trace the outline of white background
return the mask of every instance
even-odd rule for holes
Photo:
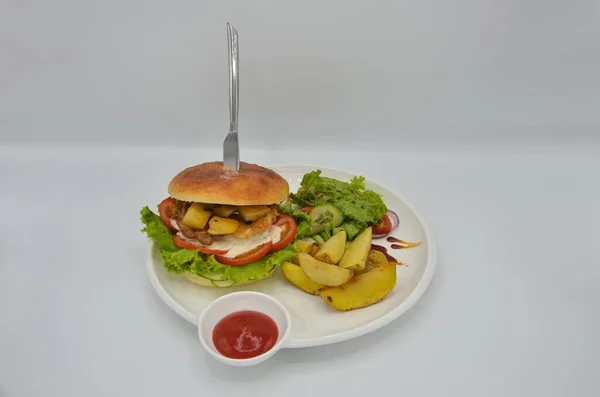
[[[97,0],[3,0],[0,4],[0,123],[3,141],[14,143],[48,142],[65,143],[212,145],[220,142],[228,127],[228,85],[226,21],[233,23],[240,35],[240,129],[245,147],[285,147],[297,143],[349,145],[379,139],[396,142],[446,140],[470,141],[520,139],[526,141],[573,139],[599,142],[600,104],[600,3],[596,0],[493,0],[287,1]]]
[[[57,0],[52,2],[4,0],[0,4],[0,204],[5,211],[0,226],[0,397],[57,396],[218,395],[303,396],[309,389],[333,395],[398,394],[414,396],[600,396],[599,365],[600,225],[600,2],[589,0],[564,1],[303,1],[93,1]],[[144,273],[145,238],[140,231],[139,210],[164,196],[169,179],[184,166],[220,158],[220,145],[228,129],[226,22],[230,21],[240,34],[240,127],[242,160],[264,164],[283,163],[320,164],[367,176],[404,195],[422,213],[440,243],[440,262],[431,287],[413,309],[389,326],[356,340],[319,348],[282,351],[259,368],[235,369],[216,364],[201,350],[194,328],[169,310],[154,293]]]

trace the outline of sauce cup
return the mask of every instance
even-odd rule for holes
[[[211,302],[201,313],[198,320],[198,333],[201,344],[212,357],[223,363],[235,366],[246,366],[255,365],[265,361],[272,356],[282,347],[289,337],[291,332],[291,317],[284,305],[274,298],[262,293],[251,291],[241,291],[227,294]],[[260,355],[249,358],[231,358],[219,353],[213,341],[213,332],[217,324],[228,315],[241,311],[255,311],[268,316],[275,322],[278,330],[277,340],[271,348]]]

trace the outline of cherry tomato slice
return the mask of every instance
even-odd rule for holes
[[[228,252],[227,250],[213,250],[207,247],[193,244],[182,239],[177,235],[173,235],[173,240],[174,244],[181,248],[193,250],[198,250],[203,253],[210,255],[222,255]]]
[[[310,212],[313,208],[313,206],[308,206],[301,208],[299,211],[304,213],[309,214]]]
[[[272,246],[272,240],[252,250],[233,258],[229,258],[217,255],[214,257],[217,261],[223,264],[235,266],[239,265],[243,265],[257,260],[269,253]]]
[[[168,227],[173,231],[177,232],[178,230],[172,225],[171,220],[168,216],[168,211],[171,206],[175,203],[175,199],[171,197],[168,197],[162,201],[159,206],[159,213],[160,217],[164,224]]]
[[[271,252],[277,251],[283,248],[293,241],[296,235],[297,230],[297,226],[293,218],[287,215],[282,214],[275,224],[277,226],[282,227],[283,231],[282,229],[280,240],[271,247]]]
[[[382,222],[378,225],[372,225],[372,234],[375,235],[384,235],[390,233],[391,229],[391,222],[387,214],[384,214],[382,218]]]

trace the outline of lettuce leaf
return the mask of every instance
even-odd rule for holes
[[[305,221],[310,223],[311,219],[309,215],[305,213],[293,208],[292,201],[286,200],[278,206],[278,210],[281,212],[291,216],[296,220]]]
[[[367,225],[367,224],[357,221],[346,221],[348,222],[344,222],[341,226],[346,232],[348,239],[352,240],[359,234],[364,230],[366,229]]]
[[[297,253],[295,243],[289,245],[278,251],[270,253],[255,261],[245,265],[235,266],[223,265],[216,260],[213,255],[209,256],[207,260],[196,260],[192,265],[190,270],[197,274],[208,271],[222,273],[224,274],[223,280],[233,280],[237,282],[249,280],[259,280],[267,276],[275,267],[279,267],[283,262],[291,260]],[[199,253],[203,256],[207,256],[206,255]]]
[[[170,272],[178,274],[188,271],[199,275],[203,273],[217,273],[222,274],[222,280],[232,280],[238,282],[250,280],[258,280],[267,276],[274,268],[279,266],[284,262],[294,257],[297,253],[296,245],[293,243],[278,251],[270,253],[255,261],[244,265],[232,266],[221,264],[211,255],[204,254],[199,251],[180,248],[173,243],[173,231],[164,224],[158,215],[153,212],[146,206],[141,211],[141,220],[145,227],[141,230],[156,243],[156,249],[160,250],[165,268]]]
[[[309,215],[294,208],[293,208],[291,200],[286,200],[278,206],[279,212],[286,214],[292,217],[296,223],[297,226],[296,239],[301,239],[305,237],[310,236],[312,231],[311,223],[311,219]]]
[[[166,226],[158,215],[153,212],[146,206],[141,211],[141,221],[145,226],[141,231],[146,233],[148,237],[154,240],[161,251],[174,252],[181,249],[173,243],[173,233],[171,229]]]

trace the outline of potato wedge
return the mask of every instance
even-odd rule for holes
[[[323,287],[319,292],[322,299],[329,305],[340,311],[345,311],[367,307],[380,301],[388,295],[392,291],[396,284],[396,264],[391,262],[370,271],[353,277],[350,281],[342,285],[334,287]]]
[[[365,268],[359,271],[355,271],[355,276],[359,274],[365,273],[374,269],[381,266],[388,264],[388,260],[386,256],[381,252],[377,250],[371,249],[369,252]]]
[[[314,257],[319,260],[334,265],[338,263],[344,254],[345,249],[346,237],[346,231],[340,231],[325,242],[315,254]]]
[[[385,265],[389,262],[386,256],[380,251],[373,249],[371,249],[368,254],[367,263],[371,264],[374,267],[379,267]]]
[[[314,256],[319,249],[320,249],[321,245],[315,242],[312,246],[309,253],[308,251],[308,255],[309,254],[314,257]]]
[[[297,248],[298,252],[301,252],[310,254],[313,247],[317,243],[313,242],[309,242],[302,240],[297,240],[296,243]]]
[[[353,241],[345,252],[338,265],[343,268],[359,271],[365,268],[366,263],[372,243],[372,228],[368,227]]]
[[[296,247],[298,252],[301,252],[311,254],[311,251],[313,246],[314,242],[309,242],[302,240],[297,240],[296,243]],[[290,261],[295,265],[299,265],[298,257],[294,256]]]
[[[301,267],[290,262],[287,261],[282,264],[282,269],[283,273],[287,280],[303,291],[310,294],[315,295],[319,295],[319,289],[323,287],[324,285],[316,282],[307,277]]]
[[[298,253],[298,258],[300,266],[306,275],[312,280],[318,283],[328,286],[336,286],[341,285],[347,282],[351,279],[354,273],[350,270],[341,268],[335,265],[328,264],[320,261],[305,253]]]

